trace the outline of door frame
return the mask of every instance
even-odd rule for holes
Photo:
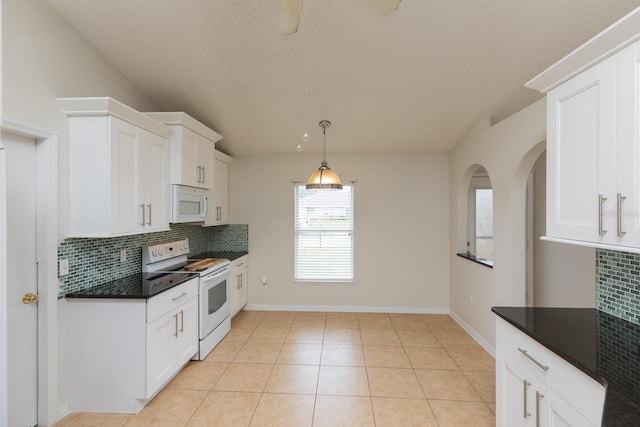
[[[1,132],[7,132],[34,139],[36,143],[36,210],[37,214],[36,233],[36,262],[39,300],[37,313],[38,317],[38,380],[37,384],[38,414],[39,425],[51,425],[57,420],[58,368],[58,320],[57,309],[58,299],[57,270],[58,222],[58,139],[57,134],[9,120],[2,120]],[[0,277],[0,333],[1,350],[0,377],[7,379],[8,311],[6,265],[2,265],[2,273]],[[0,426],[5,427],[8,422],[7,412],[8,400],[8,381],[3,380],[0,391],[0,413],[4,414],[0,420]],[[6,212],[1,210],[0,236],[3,242],[0,251],[5,253],[0,258],[6,264]]]

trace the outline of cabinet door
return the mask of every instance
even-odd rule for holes
[[[144,156],[144,145],[139,128],[121,120],[110,117],[111,169],[111,234],[138,232],[144,230],[143,217],[143,207],[144,177],[140,162],[141,157]]]
[[[201,167],[201,177],[199,185],[200,187],[208,189],[214,189],[215,185],[215,143],[212,142],[203,137],[199,136],[198,151],[199,166]]]
[[[176,313],[178,324],[178,333],[176,339],[174,350],[174,368],[177,369],[190,359],[198,350],[199,341],[198,336],[198,298],[194,298],[183,304]]]
[[[593,427],[593,425],[581,414],[553,391],[548,389],[541,401],[540,405],[548,410],[547,415],[548,419],[545,423],[540,425],[555,427]]]
[[[243,307],[247,304],[248,300],[248,266],[245,262],[240,271],[240,284],[238,298],[238,306],[237,308],[239,312]]]
[[[617,245],[636,247],[640,245],[640,217],[639,213],[640,184],[636,175],[640,170],[640,156],[638,140],[640,128],[640,87],[637,82],[640,77],[640,43],[636,43],[616,54],[617,77],[616,98],[616,193],[612,195],[616,200],[616,204],[620,209],[617,213],[615,231]]]
[[[147,155],[145,160],[146,178],[146,195],[145,199],[146,217],[146,222],[145,226],[147,231],[165,230],[169,228],[169,176],[169,163],[168,140],[146,131]]]
[[[199,136],[194,132],[187,128],[182,127],[181,154],[181,173],[182,171],[181,184],[189,186],[200,187],[201,185],[200,181],[201,177],[199,154],[198,148],[199,140]]]
[[[600,243],[612,243],[615,233],[615,196],[614,192],[615,160],[615,63],[607,60],[582,73],[548,93],[547,110],[548,137],[547,166],[547,236]],[[599,203],[599,195],[606,199]]]
[[[215,174],[216,172],[215,183],[215,192],[214,196],[215,200],[215,206],[217,211],[216,216],[216,223],[221,224],[228,224],[228,173],[229,167],[227,163],[217,160],[216,159]]]
[[[501,410],[497,415],[497,425],[503,427],[534,425],[533,406],[534,401],[532,397],[535,393],[534,386],[532,379],[527,376],[526,367],[520,362],[512,358],[509,354],[505,352],[504,357],[504,363],[497,368],[501,370],[502,385],[500,384],[501,390],[497,398],[501,400],[500,404],[496,406]]]
[[[178,316],[177,312],[172,312],[147,324],[147,337],[146,394],[146,398],[150,397],[174,374],[175,342],[179,333]]]
[[[246,255],[233,261],[230,273],[230,279],[231,287],[230,298],[231,314],[232,318],[236,314],[247,304],[248,300],[248,256]]]

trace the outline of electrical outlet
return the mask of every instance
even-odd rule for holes
[[[69,263],[68,259],[61,259],[59,262],[59,276],[65,276],[69,274]]]
[[[473,304],[473,295],[471,294],[469,294],[469,298],[470,304]]]
[[[126,249],[122,249],[121,251],[120,249],[120,262],[122,263],[126,262],[127,258],[127,253]]]

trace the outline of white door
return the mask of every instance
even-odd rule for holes
[[[37,303],[22,303],[23,296],[30,293],[37,296],[36,250],[36,140],[2,132],[2,142],[6,150],[7,202],[7,289],[8,313],[8,426],[37,426]]]

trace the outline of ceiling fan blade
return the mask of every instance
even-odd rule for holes
[[[297,32],[299,24],[302,5],[302,0],[282,0],[281,12],[279,29],[280,33],[287,35],[293,34]]]
[[[398,9],[401,0],[368,0],[372,5],[381,12],[385,14],[389,14]]]

